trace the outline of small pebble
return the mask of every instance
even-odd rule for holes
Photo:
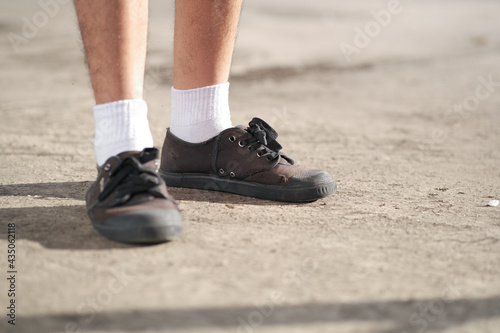
[[[491,200],[490,200],[488,204],[488,206],[495,207],[499,205],[499,200],[495,199]]]

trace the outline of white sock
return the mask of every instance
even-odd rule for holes
[[[145,101],[138,99],[133,99],[129,100],[123,100],[97,105],[94,106],[95,129],[95,135],[94,146],[97,164],[100,166],[110,157],[126,151],[140,151],[146,148],[153,146],[153,141],[148,122],[147,115],[148,109]]]
[[[172,87],[171,91],[172,97],[171,108],[170,131],[176,136],[185,141],[192,143],[199,143],[210,139],[217,135],[222,131],[232,126],[228,101],[229,87],[229,82],[221,84],[188,90],[179,90]]]

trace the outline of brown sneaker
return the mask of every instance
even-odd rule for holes
[[[313,201],[333,194],[336,190],[336,183],[330,174],[325,171],[304,169],[295,165],[293,160],[280,152],[282,147],[276,140],[278,133],[265,122],[258,118],[254,118],[246,129],[240,126],[224,130],[217,136],[205,142],[194,144],[186,142],[178,138],[168,130],[163,147],[160,173],[170,187],[184,187],[229,192],[264,199],[288,202],[304,202]]]
[[[98,177],[87,192],[86,197],[87,211],[94,227],[103,235],[111,240],[128,243],[157,243],[172,240],[180,237],[182,230],[182,222],[181,215],[172,197],[168,194],[166,185],[158,173],[158,149],[152,148],[147,148],[140,152],[125,152],[110,158],[98,170]]]

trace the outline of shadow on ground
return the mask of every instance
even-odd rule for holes
[[[59,332],[69,328],[76,332],[77,328],[87,331],[106,331],[139,332],[149,330],[202,329],[218,329],[222,331],[252,332],[260,327],[284,326],[289,327],[316,324],[338,324],[344,322],[361,322],[379,323],[381,328],[371,331],[375,333],[428,332],[441,332],[471,322],[478,322],[500,316],[500,296],[486,298],[438,299],[429,299],[405,301],[380,301],[353,303],[342,303],[283,305],[274,305],[269,303],[260,309],[256,307],[233,307],[160,310],[113,311],[78,315],[74,314],[67,314],[43,316],[23,316],[19,321],[20,327],[31,328],[35,327],[44,332]]]
[[[11,208],[6,208],[0,209],[0,219],[6,223],[16,223],[16,237],[19,239],[25,239],[34,241],[47,248],[56,249],[86,250],[119,248],[130,247],[129,245],[122,244],[110,241],[103,237],[95,231],[87,217],[85,205],[71,206],[41,207]]]
[[[298,205],[305,205],[308,203],[289,203],[258,199],[230,193],[196,189],[168,187],[168,191],[176,200],[181,201],[185,200],[187,201],[206,202],[230,204],[240,204],[260,206]]]
[[[85,201],[85,193],[92,183],[91,181],[84,181],[82,182],[68,182],[46,183],[4,185],[0,186],[0,196],[38,196],[41,198],[68,198]],[[191,201],[239,204],[264,205],[285,205],[289,203],[277,202],[252,198],[234,194],[214,191],[193,189],[168,187],[169,192],[175,199],[180,201],[184,200]]]
[[[23,239],[28,239],[39,243],[46,248],[63,249],[99,249],[124,248],[132,246],[110,241],[101,236],[95,231],[87,217],[84,201],[86,191],[93,182],[87,181],[81,182],[68,182],[24,184],[4,185],[0,186],[0,197],[29,197],[33,200],[51,200],[65,199],[82,200],[82,205],[62,205],[46,207],[39,206],[14,208],[0,208],[0,218],[3,223],[16,223],[18,238]],[[262,200],[226,193],[192,189],[172,188],[169,192],[180,202],[184,200],[231,204],[270,205],[280,205],[287,204]]]
[[[38,206],[14,208],[0,208],[0,219],[5,223],[15,223],[17,229],[16,234],[19,239],[26,239],[37,242],[46,248],[61,249],[86,249],[90,250],[97,249],[125,248],[131,246],[110,241],[99,235],[94,229],[88,219],[84,203],[85,192],[92,182],[86,181],[82,182],[70,182],[23,184],[7,185],[0,186],[0,197],[5,196],[30,197],[34,200],[49,199],[56,201],[60,199],[67,199],[82,200],[82,205],[64,205],[45,207]]]
[[[65,182],[43,183],[22,184],[4,185],[0,186],[0,196],[38,196],[42,198],[67,198],[79,200],[84,200],[86,191],[90,186],[92,182],[88,181],[84,181],[80,182]]]

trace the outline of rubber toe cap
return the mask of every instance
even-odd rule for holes
[[[151,210],[139,211],[117,215],[108,219],[101,224],[94,224],[97,230],[106,237],[116,241],[130,243],[155,243],[173,240],[179,238],[182,232],[182,220],[180,212],[176,210],[152,209]]]
[[[319,170],[306,170],[290,178],[288,186],[295,187],[311,187],[320,186],[328,184],[335,183],[335,182],[331,174],[325,171]]]

